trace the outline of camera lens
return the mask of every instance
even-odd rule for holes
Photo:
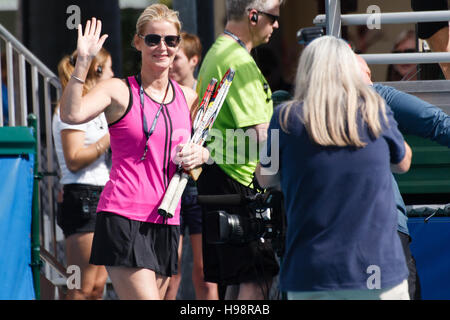
[[[237,240],[241,239],[244,235],[244,232],[241,221],[240,222],[240,217],[236,215],[228,215],[228,221],[230,228],[230,239]]]

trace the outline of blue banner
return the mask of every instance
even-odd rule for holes
[[[422,299],[427,300],[450,300],[450,218],[446,217],[433,217],[426,224],[423,218],[408,218],[408,226],[412,239],[410,247],[412,254],[416,260],[416,264],[421,286]]]
[[[30,300],[35,299],[32,271],[30,266],[31,260],[31,234],[32,204],[34,168],[34,154],[23,156],[0,156],[0,300]]]

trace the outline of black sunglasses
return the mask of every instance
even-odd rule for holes
[[[256,10],[258,14],[262,14],[269,18],[270,20],[272,25],[276,23],[275,22],[279,21],[279,19],[280,17],[276,15],[271,14],[263,11],[257,10]],[[253,9],[248,9],[249,11]]]
[[[262,14],[268,17],[271,21],[271,23],[272,25],[279,20],[279,16],[275,15],[265,12],[261,11],[256,11],[260,14]]]
[[[144,36],[139,34],[137,35],[141,38],[144,39],[145,44],[150,47],[157,46],[161,41],[162,38],[168,47],[177,47],[181,40],[180,35],[168,35],[163,37],[163,36],[156,34],[148,34]]]

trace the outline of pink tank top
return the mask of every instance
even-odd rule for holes
[[[177,144],[188,142],[191,132],[191,122],[189,108],[180,86],[174,81],[170,81],[174,94],[172,101],[164,106],[158,118],[155,129],[148,141],[148,149],[145,160],[141,160],[145,149],[146,137],[143,127],[143,116],[139,92],[140,86],[134,76],[127,78],[130,91],[130,101],[125,116],[109,126],[112,155],[112,166],[110,174],[110,180],[106,183],[98,204],[97,212],[105,211],[117,214],[133,220],[155,223],[164,223],[163,219],[157,212],[167,187],[176,170],[176,166],[173,161]],[[144,94],[145,105],[144,110],[147,121],[147,128],[151,127],[160,104]],[[168,219],[164,222],[171,225],[179,225],[180,202],[172,219]]]

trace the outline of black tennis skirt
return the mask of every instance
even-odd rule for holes
[[[146,268],[154,271],[160,275],[170,277],[174,274],[177,274],[178,248],[180,233],[180,226],[166,225],[131,220],[125,217],[116,214],[105,212],[100,212],[97,217],[91,254],[90,263],[95,265],[116,266],[120,266],[134,268]]]

